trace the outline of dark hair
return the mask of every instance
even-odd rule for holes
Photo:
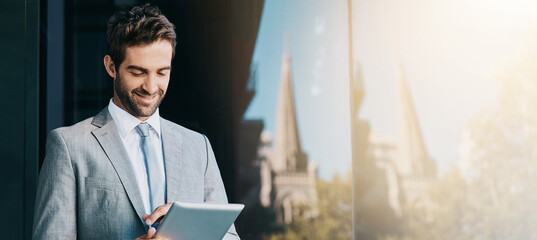
[[[172,55],[172,59],[175,54],[176,38],[175,27],[161,12],[156,6],[146,3],[147,4],[132,7],[130,10],[122,10],[115,13],[108,21],[107,38],[111,57],[117,70],[125,57],[125,51],[127,47],[150,44],[158,40],[166,40],[170,42],[173,50]]]

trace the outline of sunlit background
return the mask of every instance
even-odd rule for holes
[[[358,114],[351,119],[349,114],[348,1],[266,1],[253,58],[258,74],[257,94],[245,115],[246,119],[263,119],[266,139],[277,138],[278,101],[286,64],[284,54],[290,52],[290,78],[292,83],[298,136],[309,161],[318,164],[317,203],[311,205],[318,215],[294,214],[292,221],[283,226],[284,232],[265,236],[274,239],[350,239],[352,235],[335,235],[335,223],[339,223],[339,232],[351,231],[349,213],[343,206],[350,201],[349,168],[354,165],[354,239],[537,239],[537,231],[532,226],[537,217],[527,213],[533,210],[537,151],[533,150],[537,140],[537,115],[533,109],[537,104],[537,4],[533,1],[424,1],[420,0],[402,1],[351,1],[352,8],[353,80],[364,96],[359,105]],[[351,122],[356,125],[355,160],[352,166]],[[325,209],[322,204],[327,199],[333,202]],[[340,190],[331,192],[321,186]],[[332,219],[332,228],[326,219]]]
[[[537,239],[534,224],[536,217],[533,213],[537,157],[535,149],[537,120],[536,115],[537,51],[537,3],[530,1],[382,1],[353,1],[354,60],[362,77],[365,96],[358,117],[368,123],[369,131],[363,134],[370,140],[366,157],[357,161],[372,173],[359,175],[361,168],[356,168],[355,237],[368,239]]]
[[[354,60],[361,64],[364,78],[366,95],[361,116],[369,121],[373,130],[392,136],[397,136],[396,115],[396,67],[401,64],[409,86],[429,154],[436,160],[440,170],[444,172],[460,158],[458,149],[462,131],[470,119],[492,104],[497,95],[500,82],[498,77],[510,71],[527,56],[536,52],[528,52],[535,43],[537,3],[529,1],[382,1],[354,1]]]

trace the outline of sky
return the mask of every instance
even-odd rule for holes
[[[430,156],[437,162],[440,172],[444,172],[458,161],[461,135],[471,119],[493,103],[499,89],[498,77],[514,67],[528,48],[530,32],[536,32],[537,2],[526,0],[501,1],[497,0],[409,0],[405,1],[389,0],[359,1],[353,0],[353,60],[361,66],[366,95],[358,116],[368,121],[372,130],[397,139],[397,124],[396,65],[401,64],[410,89],[426,147]],[[347,0],[324,1],[320,0],[266,0],[253,58],[258,70],[256,95],[245,115],[246,119],[263,119],[267,130],[273,133],[285,34],[290,35],[291,66],[299,133],[303,149],[309,156],[309,160],[318,163],[320,178],[328,179],[335,173],[345,173],[350,170],[351,161],[348,86]]]
[[[291,60],[292,80],[300,141],[304,152],[308,155],[309,160],[318,164],[319,176],[324,179],[330,179],[334,173],[344,174],[350,171],[351,162],[348,85],[348,54],[346,1],[298,0],[289,1],[279,0],[267,0],[265,3],[253,58],[253,62],[257,68],[256,95],[245,115],[246,119],[263,119],[267,130],[274,136],[277,100],[281,76],[281,64],[285,46],[285,36],[288,35]]]

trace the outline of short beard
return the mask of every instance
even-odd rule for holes
[[[126,91],[118,71],[117,76],[114,82],[114,89],[120,101],[129,113],[135,117],[149,117],[153,115],[163,100],[165,96],[164,90],[159,89],[156,94],[159,99],[156,103],[152,105],[148,105],[138,102],[137,101],[134,95],[137,93],[141,95],[149,95],[149,93],[142,88],[137,88],[132,90],[130,94]]]

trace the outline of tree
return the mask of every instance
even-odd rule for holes
[[[461,169],[453,168],[435,184],[431,185],[427,192],[432,207],[425,209],[408,209],[403,221],[404,233],[396,236],[384,236],[383,239],[537,239],[537,212],[535,208],[537,201],[537,142],[537,58],[530,48],[527,56],[512,70],[500,78],[501,87],[495,104],[482,111],[468,126],[464,133],[467,153],[462,160],[467,168]]]
[[[263,239],[272,240],[289,239],[287,240],[297,239],[301,240],[306,239],[352,239],[352,176],[350,173],[343,177],[337,174],[329,181],[318,180],[316,185],[319,198],[316,208],[319,215],[312,217],[297,216],[293,219],[292,223],[283,227],[283,231],[265,235]],[[303,213],[309,206],[299,206]]]

